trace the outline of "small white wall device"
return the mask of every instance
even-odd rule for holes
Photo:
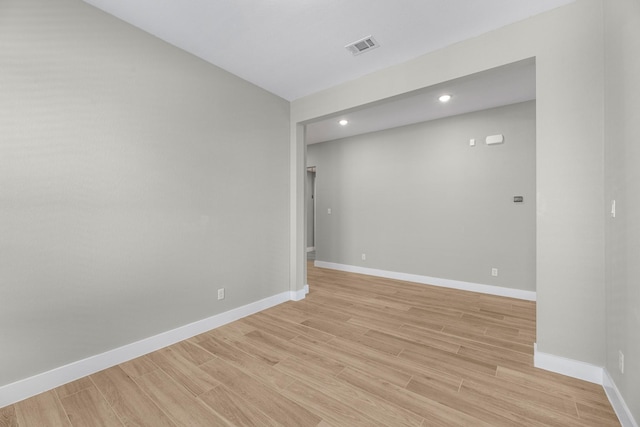
[[[504,142],[504,138],[502,134],[497,134],[499,135],[495,135],[487,136],[486,139],[486,144],[489,145],[495,144],[499,144]]]

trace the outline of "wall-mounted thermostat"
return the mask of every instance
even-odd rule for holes
[[[499,144],[504,142],[504,138],[502,134],[497,134],[499,135],[495,135],[487,136],[486,139],[486,144],[489,145],[495,144]]]
[[[515,204],[516,203],[522,203],[523,201],[523,196],[514,196],[513,200]]]

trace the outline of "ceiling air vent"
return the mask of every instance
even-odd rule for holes
[[[373,49],[379,47],[379,43],[371,36],[368,36],[364,38],[349,44],[344,47],[355,56]]]

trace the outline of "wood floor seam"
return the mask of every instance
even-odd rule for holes
[[[61,406],[64,407],[64,405],[62,401],[62,398],[61,400],[59,394],[55,389],[54,391],[56,398]],[[69,424],[69,426],[73,426],[73,424],[69,414],[66,410],[65,412],[66,418]],[[75,393],[76,394],[80,392]]]
[[[121,417],[119,415],[114,409],[111,404],[104,395],[102,391],[96,385],[91,376],[87,376],[89,377],[86,377],[97,391],[102,398],[106,403],[110,409],[114,414],[122,426],[125,426],[125,424]]]

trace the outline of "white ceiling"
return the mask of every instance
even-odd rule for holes
[[[84,0],[88,3],[288,100],[293,100],[396,64],[574,1],[569,0],[243,0]],[[380,47],[354,57],[344,49],[344,45],[370,35],[379,42]]]
[[[315,121],[306,125],[305,141],[309,144],[317,143],[420,122],[532,100],[536,98],[535,69],[535,60],[529,59],[433,86],[399,97],[353,111],[338,114]],[[446,103],[441,103],[438,99],[441,94],[448,94],[453,97]],[[346,119],[349,123],[345,127],[339,124],[340,119]]]

